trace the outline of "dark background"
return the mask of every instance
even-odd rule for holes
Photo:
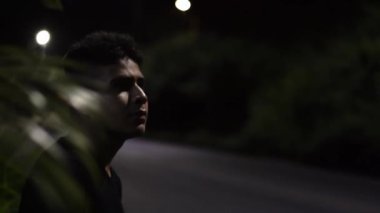
[[[84,0],[62,0],[60,10],[56,1],[3,1],[0,6],[1,22],[0,43],[17,45],[35,51],[34,36],[40,28],[47,28],[53,36],[46,50],[49,55],[62,56],[70,44],[91,32],[101,30],[124,32],[132,34],[145,52],[145,62],[143,67],[147,80],[147,92],[150,98],[151,106],[148,137],[249,154],[283,157],[324,166],[375,175],[379,174],[379,106],[379,65],[380,48],[379,33],[380,15],[379,4],[374,1],[282,0],[225,1],[207,0],[193,0],[191,9],[184,13],[175,9],[174,1],[122,0],[96,1]]]
[[[62,9],[54,9],[54,0],[32,0],[24,2],[16,1],[3,1],[1,7],[2,41],[19,43],[25,45],[33,41],[34,33],[44,27],[50,30],[53,36],[52,50],[60,52],[64,50],[67,44],[90,32],[98,30],[111,30],[131,33],[143,44],[149,44],[184,30],[191,30],[201,32],[210,32],[223,36],[230,36],[264,42],[269,42],[284,45],[303,42],[323,42],[327,39],[351,32],[358,28],[358,23],[365,13],[365,8],[371,6],[365,1],[354,0],[346,1],[339,0],[333,1],[322,0],[318,1],[289,0],[285,2],[280,0],[232,1],[221,1],[211,0],[205,1],[193,0],[191,9],[184,13],[175,9],[173,0],[152,1],[146,0],[111,0],[107,1],[93,0],[61,0]]]

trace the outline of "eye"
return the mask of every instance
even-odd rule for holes
[[[137,84],[142,88],[144,88],[145,81],[144,78],[140,78],[137,80]]]
[[[110,81],[110,90],[115,92],[128,91],[132,88],[133,84],[133,80],[130,78],[121,77],[119,78],[115,78]]]

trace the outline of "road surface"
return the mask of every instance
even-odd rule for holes
[[[123,203],[126,213],[283,213],[380,213],[380,180],[376,180],[365,177],[336,173],[279,160],[238,156],[219,152],[215,152],[140,139],[135,139],[126,142],[113,161],[113,166],[121,178],[123,186]]]

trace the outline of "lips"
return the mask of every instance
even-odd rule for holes
[[[147,111],[145,110],[140,110],[135,113],[132,113],[135,115],[139,117],[142,116],[146,116],[147,115]]]
[[[132,117],[135,122],[139,124],[144,123],[146,122],[147,118],[147,111],[143,110],[140,110],[134,113],[132,113]]]

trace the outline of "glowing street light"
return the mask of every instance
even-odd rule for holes
[[[184,12],[190,9],[191,5],[191,2],[188,0],[176,0],[175,5],[177,9]]]
[[[41,46],[46,46],[47,44],[50,40],[50,33],[46,30],[40,30],[36,35],[35,39],[38,45],[39,44]]]

